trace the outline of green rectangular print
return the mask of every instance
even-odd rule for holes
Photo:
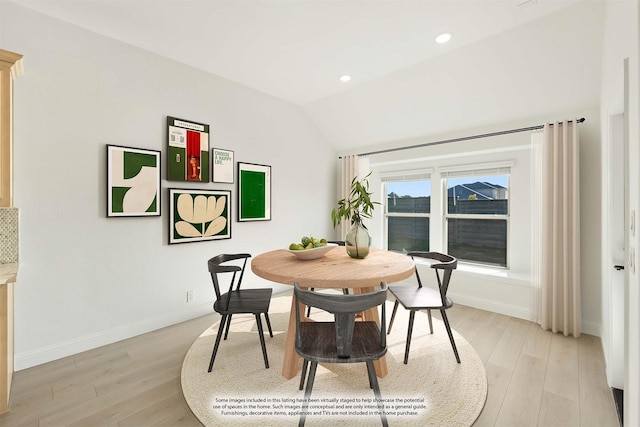
[[[271,219],[271,166],[238,162],[238,221],[262,221]]]

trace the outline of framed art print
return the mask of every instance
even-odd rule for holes
[[[238,222],[271,220],[271,166],[256,164],[237,162],[238,198]]]
[[[107,145],[107,217],[156,216],[160,216],[160,163],[161,155],[160,151],[142,149],[111,145]]]
[[[234,151],[217,148],[212,148],[212,181],[218,183],[234,183]]]
[[[169,189],[169,244],[183,243],[214,240],[231,238],[231,218],[230,214],[231,192],[226,190]]]
[[[168,139],[168,157],[167,164],[168,168],[167,179],[175,181],[209,182],[209,125],[184,120],[171,117],[167,117]]]

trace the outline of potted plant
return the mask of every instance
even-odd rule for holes
[[[363,218],[371,218],[375,204],[380,204],[377,202],[372,202],[370,196],[368,179],[371,174],[371,172],[360,181],[357,176],[353,178],[349,196],[338,201],[338,206],[332,210],[331,215],[334,227],[340,224],[342,220],[349,220],[352,226],[345,236],[345,245],[347,253],[353,258],[363,259],[368,255],[371,242],[371,238],[366,227],[363,222]]]

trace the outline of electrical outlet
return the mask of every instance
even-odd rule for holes
[[[187,291],[187,303],[193,302],[194,298],[194,291]]]

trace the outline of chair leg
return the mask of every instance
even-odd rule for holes
[[[264,314],[268,329],[270,337],[273,338],[273,334],[272,329],[269,318],[268,313],[265,312]]]
[[[303,390],[304,386],[305,379],[307,371],[308,365],[308,361],[307,359],[303,359],[303,364],[301,374],[300,382],[299,386],[299,390]]]
[[[230,313],[228,316],[228,321],[226,325],[226,328],[224,336],[224,340],[227,340],[228,332],[229,334],[229,329],[231,321],[232,316]]]
[[[378,382],[373,364],[373,361],[369,360],[365,363],[367,364],[368,376],[374,392],[374,395],[377,401],[383,427],[388,427],[388,423],[386,415],[384,408]]]
[[[211,372],[220,342],[223,332],[226,323],[229,316],[227,315],[223,315],[220,322],[219,327],[217,334],[215,344],[212,353],[209,366],[208,368],[208,372]]]
[[[307,306],[306,317],[309,317],[310,316],[310,312],[311,308],[310,306]],[[315,288],[311,287],[313,288],[309,288],[311,289],[309,290],[313,292]]]
[[[317,362],[311,362],[311,366],[308,378],[305,392],[304,399],[301,411],[301,416],[299,422],[299,427],[304,427],[306,416],[308,409],[309,400],[312,390],[314,382],[317,366]]]
[[[411,309],[410,313],[408,330],[406,344],[404,362],[404,364],[408,364],[408,360],[411,341],[413,327],[414,323],[415,315],[415,311]]]
[[[441,314],[448,334],[457,362],[457,363],[461,363],[460,360],[456,345],[454,339],[450,326],[446,313],[446,309],[440,309]]]
[[[267,357],[266,346],[264,338],[264,333],[262,324],[260,316],[260,314],[255,314],[260,339],[265,366],[268,370],[269,366],[268,359]]]
[[[427,311],[428,315],[428,319],[429,323],[430,333],[433,334],[433,327],[431,311],[429,308]]]
[[[392,314],[387,332],[387,334],[390,334],[398,307],[399,303],[397,299],[394,304],[394,308],[393,309]]]

